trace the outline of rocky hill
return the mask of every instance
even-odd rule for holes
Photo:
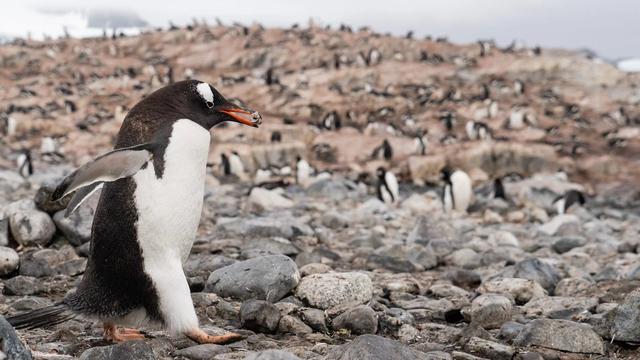
[[[199,236],[185,268],[201,323],[211,331],[232,330],[244,334],[247,339],[227,346],[199,346],[150,328],[146,342],[105,347],[98,324],[83,320],[18,333],[36,359],[111,359],[119,352],[133,358],[226,359],[492,359],[637,359],[638,310],[640,218],[640,103],[639,75],[621,72],[611,65],[581,53],[538,48],[496,47],[490,40],[461,46],[442,39],[397,38],[365,29],[302,27],[271,29],[259,27],[198,25],[154,31],[139,36],[34,42],[18,40],[0,47],[0,230],[1,314],[13,314],[59,301],[74,285],[85,269],[96,196],[67,219],[59,205],[47,202],[47,191],[75,167],[111,149],[126,112],[149,92],[180,79],[194,78],[211,83],[226,96],[261,112],[264,126],[255,130],[231,125],[214,129],[205,203]],[[439,196],[441,170],[447,166],[465,170],[473,179],[476,201],[466,214],[444,212]],[[375,170],[382,165],[400,179],[400,202],[388,205],[375,198]],[[586,205],[559,216],[551,200],[570,189],[584,190],[588,197]],[[246,172],[235,178],[222,176],[219,155],[238,151]],[[298,156],[308,160],[317,173],[311,182],[297,185],[293,175]],[[471,121],[486,124],[487,138],[470,140],[466,125]],[[503,177],[508,201],[491,198],[491,182]],[[386,139],[393,150],[390,159],[371,157]],[[32,175],[17,167],[28,152],[34,166]],[[7,340],[12,328],[0,322],[0,335]],[[27,352],[12,340],[16,352]]]

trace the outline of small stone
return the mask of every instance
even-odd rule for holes
[[[495,278],[497,279],[492,279],[485,282],[476,290],[482,294],[490,293],[507,294],[513,297],[517,304],[524,304],[535,298],[546,296],[546,292],[536,281],[519,278]]]
[[[254,187],[251,191],[247,200],[247,204],[249,211],[259,212],[270,211],[277,209],[288,208],[292,207],[294,205],[293,201],[283,196],[276,190],[270,190],[260,187]]]
[[[51,241],[56,230],[55,225],[50,216],[46,213],[37,209],[32,201],[19,201],[21,202],[9,204],[10,209],[6,212],[10,212],[9,221],[11,233],[16,242],[24,246],[45,246]]]
[[[522,331],[514,340],[514,345],[519,346],[534,346],[568,352],[586,354],[604,354],[605,349],[601,338],[593,330],[590,326],[566,320],[537,319],[525,325]]]
[[[301,360],[299,357],[289,352],[284,351],[275,349],[265,350],[260,352],[251,354],[244,358],[244,360]]]
[[[0,333],[1,347],[0,358],[5,358],[1,356],[2,354],[9,360],[31,360],[32,358],[31,352],[21,341],[15,330],[7,321],[4,317],[0,316]]]
[[[481,261],[481,257],[473,250],[468,248],[464,248],[455,251],[447,256],[445,259],[445,261],[448,265],[468,269],[474,269],[480,266]]]
[[[594,310],[598,304],[598,298],[580,297],[567,297],[554,296],[550,297],[542,297],[532,300],[521,308],[527,317],[532,318],[544,317],[553,318],[559,318],[570,319],[574,316],[585,311],[590,311]]]
[[[552,293],[557,283],[560,279],[560,276],[554,268],[546,263],[536,258],[531,258],[519,262],[515,265],[513,277],[533,280],[540,284],[547,292]]]
[[[181,356],[193,360],[208,360],[219,354],[227,353],[231,351],[230,348],[222,345],[212,344],[202,344],[193,346],[178,350],[174,352],[174,355]]]
[[[493,294],[485,294],[479,296],[472,301],[471,310],[471,318],[473,323],[486,329],[493,329],[498,328],[505,322],[511,320],[512,314],[512,305],[511,300],[501,295]]]
[[[583,278],[566,278],[559,281],[556,285],[554,292],[555,295],[560,296],[575,296],[580,293],[585,291],[593,286],[593,282]]]
[[[361,335],[350,342],[332,349],[327,353],[326,360],[425,360],[433,360],[434,358],[425,353],[413,349],[399,342],[376,335]]]
[[[328,329],[326,323],[326,319],[324,311],[318,309],[310,308],[305,308],[299,311],[302,321],[308,325],[314,330],[323,333],[327,333]]]
[[[21,275],[26,275],[36,277],[51,276],[60,274],[71,275],[75,275],[83,271],[87,261],[85,258],[79,258],[72,247],[67,245],[62,247],[58,250],[52,249],[42,249],[24,254],[21,260],[19,271]]]
[[[300,273],[302,277],[309,276],[307,275],[326,273],[332,271],[331,267],[325,264],[317,263],[310,263],[300,267]]]
[[[580,220],[576,215],[570,214],[563,214],[555,217],[548,222],[538,227],[538,230],[543,234],[551,236],[561,233],[565,233],[569,232],[569,229],[579,228],[580,224]]]
[[[150,345],[143,341],[131,341],[109,346],[103,346],[90,348],[82,353],[78,360],[156,360],[156,357]]]
[[[618,341],[637,342],[640,338],[640,323],[637,318],[640,318],[640,289],[636,289],[626,295],[622,303],[607,316],[610,329],[611,338]]]
[[[281,237],[289,239],[303,235],[314,235],[313,229],[306,224],[307,220],[284,213],[280,213],[276,216],[274,215],[265,217],[225,219],[224,221],[218,221],[217,228],[224,234],[232,236],[238,236],[246,238],[258,238]]]
[[[280,312],[276,306],[269,302],[261,300],[255,300],[248,300],[243,303],[240,309],[240,318],[242,327],[252,330],[262,332],[274,332],[277,328],[281,317]]]
[[[4,293],[8,295],[16,295],[21,296],[37,294],[38,292],[42,291],[42,284],[36,278],[28,276],[19,275],[4,281]]]
[[[454,269],[446,274],[446,277],[451,280],[452,283],[457,286],[468,289],[474,289],[480,285],[482,281],[481,275],[477,272],[472,270],[460,269]]]
[[[227,266],[212,272],[207,281],[205,288],[205,292],[213,292],[223,297],[230,297],[242,300],[257,299],[275,302],[281,299],[297,286],[300,279],[300,275],[296,265],[291,259],[283,255],[272,255],[247,260]]]
[[[483,339],[477,337],[473,337],[464,345],[465,350],[469,352],[489,359],[502,360],[511,360],[515,353],[515,349],[509,346],[501,344],[496,342]]]
[[[321,219],[321,223],[328,228],[335,230],[348,227],[350,221],[348,217],[336,211],[332,210],[324,214]]]
[[[567,252],[574,248],[580,247],[586,245],[586,239],[581,236],[566,236],[560,238],[554,242],[552,246],[553,250],[560,254],[566,253]]]
[[[499,334],[499,338],[510,342],[512,340],[517,337],[524,327],[524,325],[516,322],[508,321],[501,326]]]
[[[0,246],[4,246],[5,247],[9,245],[10,232],[9,225],[9,219],[7,218],[0,218]]]
[[[3,246],[0,246],[0,276],[4,276],[9,274],[16,270],[19,266],[20,260],[19,256],[16,251],[11,248]]]
[[[91,196],[89,200],[86,201],[77,209],[66,218],[64,214],[66,210],[62,210],[54,214],[53,219],[57,227],[73,245],[78,246],[90,241],[94,214],[99,197],[95,196]]]
[[[348,303],[363,303],[368,301],[372,298],[373,288],[371,280],[366,274],[354,272],[349,272],[345,273],[335,273],[315,274],[302,278],[296,290],[296,296],[305,301],[312,306],[321,309],[326,309]]]
[[[62,210],[66,208],[72,197],[70,196],[66,196],[63,198],[56,201],[52,201],[53,196],[52,196],[58,184],[50,183],[45,183],[38,189],[34,198],[34,201],[36,208],[47,213],[52,214]]]
[[[285,255],[290,256],[298,254],[301,251],[287,239],[278,237],[274,237],[270,238],[264,239],[259,238],[253,239],[246,239],[241,248],[241,256],[246,259],[271,255]]]
[[[364,334],[374,334],[377,332],[378,324],[378,317],[374,310],[370,306],[362,305],[349,310],[348,310],[337,317],[332,321],[332,326],[334,330],[345,329],[349,330],[353,334],[359,335]]]
[[[301,320],[291,315],[284,315],[280,320],[278,327],[278,332],[283,333],[288,333],[292,334],[299,335],[309,334],[313,332],[313,330]]]

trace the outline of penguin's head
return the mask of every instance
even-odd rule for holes
[[[450,184],[451,182],[451,175],[452,173],[451,168],[447,167],[446,167],[441,170],[441,180],[446,184]]]
[[[199,124],[208,130],[224,122],[234,122],[254,127],[259,127],[262,119],[258,112],[239,106],[226,99],[212,86],[208,83],[196,80],[186,80],[177,82],[158,90],[147,97],[141,103],[146,103],[144,108],[164,114],[174,114],[178,116],[187,118]]]
[[[376,171],[376,176],[381,180],[383,180],[385,178],[386,170],[385,171],[384,167],[378,167]]]

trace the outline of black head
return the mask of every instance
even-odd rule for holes
[[[154,131],[165,126],[167,121],[172,122],[184,118],[192,120],[208,130],[221,123],[231,121],[254,127],[258,127],[261,123],[261,117],[257,112],[243,108],[228,101],[210,84],[196,80],[186,80],[171,84],[154,92],[137,104],[129,113],[125,122],[144,122],[145,124],[131,125],[135,127],[140,125],[151,126],[147,130]],[[152,125],[150,119],[154,119]]]
[[[376,171],[376,175],[380,180],[384,180],[386,174],[386,170],[382,167],[378,167]]]
[[[452,172],[450,168],[446,167],[441,170],[441,179],[446,183],[450,183],[451,181],[451,176]]]

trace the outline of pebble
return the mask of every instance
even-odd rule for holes
[[[511,320],[512,314],[512,304],[510,299],[504,296],[496,294],[483,294],[474,299],[471,304],[471,322],[486,329],[495,329],[500,327],[505,322]]]
[[[0,276],[4,276],[9,274],[13,272],[18,268],[20,261],[19,255],[16,251],[11,248],[3,246],[0,246]]]
[[[280,320],[278,326],[278,332],[280,333],[300,335],[309,334],[313,333],[313,329],[306,324],[301,320],[294,316],[290,315],[284,315]]]
[[[429,354],[415,350],[397,341],[374,335],[360,335],[350,342],[330,350],[326,356],[326,360],[361,360],[365,359],[370,360],[432,360]]]
[[[48,214],[37,209],[33,201],[27,200],[23,200],[9,205],[6,211],[9,215],[9,224],[12,236],[19,245],[26,246],[45,246],[51,241],[56,230],[55,224]]]
[[[358,335],[367,334],[376,334],[378,327],[378,317],[374,310],[370,307],[365,305],[361,305],[346,311],[334,319],[333,318],[332,325],[333,329],[337,331],[341,329],[346,329],[350,331],[350,333]]]
[[[261,300],[255,300],[251,299],[244,302],[240,309],[240,319],[242,327],[248,329],[261,332],[266,332],[273,333],[277,328],[281,317],[281,313],[276,306],[269,302]]]
[[[535,346],[567,352],[573,353],[590,354],[604,354],[605,349],[602,339],[593,330],[590,326],[566,320],[540,319],[536,319],[525,325],[522,331],[514,340],[514,345],[519,346]]]
[[[244,358],[244,360],[301,360],[299,357],[289,352],[284,351],[275,349],[266,350],[251,354]]]
[[[315,274],[304,277],[300,282],[296,290],[296,296],[315,308],[326,309],[349,303],[364,303],[368,301],[372,298],[373,290],[371,279],[365,274],[354,272],[347,272],[345,273],[333,273]]]
[[[546,296],[546,292],[536,281],[519,278],[496,278],[485,282],[476,290],[482,294],[490,293],[509,294],[515,300],[516,304],[527,304],[531,299]]]
[[[93,347],[83,352],[79,358],[79,360],[156,360],[156,357],[150,345],[144,341],[131,341],[114,345]]]
[[[230,348],[222,345],[212,344],[202,344],[193,346],[178,350],[174,352],[174,355],[184,357],[191,360],[208,360],[219,354],[227,353],[231,351]]]
[[[276,209],[289,208],[294,205],[293,201],[281,195],[279,191],[275,190],[270,190],[260,187],[254,187],[251,191],[247,200],[247,206],[249,211],[258,212],[272,211]]]

